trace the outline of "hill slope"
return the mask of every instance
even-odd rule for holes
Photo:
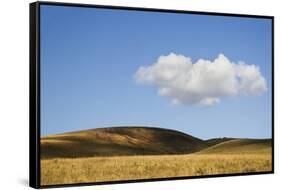
[[[224,137],[222,138],[215,138],[209,139],[204,141],[206,145],[210,147],[220,143],[232,140],[234,140],[234,138],[228,138]]]
[[[41,138],[41,158],[55,158],[78,157],[101,156],[139,155],[150,155],[173,154],[183,154],[196,152],[207,147],[206,143],[202,140],[178,131],[160,128],[144,127],[114,127],[110,128],[104,128],[94,129],[48,136]]]
[[[224,154],[241,153],[239,154],[248,153],[267,153],[271,151],[271,147],[272,142],[271,139],[231,139],[233,140],[229,140],[222,142],[210,147],[200,151],[200,152],[197,153],[204,154],[217,154],[219,153]]]

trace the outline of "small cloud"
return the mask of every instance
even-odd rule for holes
[[[218,104],[222,98],[241,95],[253,96],[261,94],[267,90],[266,80],[265,79],[260,72],[259,67],[255,65],[249,65],[243,62],[233,63],[227,57],[220,53],[217,58],[213,61],[201,59],[194,63],[193,64],[191,58],[179,54],[171,53],[168,55],[161,55],[156,62],[149,66],[141,66],[137,71],[134,76],[137,83],[156,86],[158,89],[158,95],[170,97],[172,98],[171,103],[174,105],[182,104],[187,105],[212,106]]]

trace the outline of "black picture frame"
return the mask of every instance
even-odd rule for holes
[[[128,183],[143,182],[186,179],[205,178],[236,176],[267,174],[274,174],[274,16],[239,14],[226,13],[193,11],[181,10],[174,10],[150,8],[132,7],[119,6],[99,5],[86,4],[66,3],[54,2],[40,1],[29,4],[29,28],[30,48],[29,46],[30,71],[29,108],[30,106],[29,119],[30,126],[29,129],[29,185],[34,188],[43,188],[64,187],[81,186],[90,185],[111,184]],[[224,174],[196,176],[176,177],[167,178],[147,179],[136,180],[114,181],[102,182],[84,183],[70,184],[56,185],[41,185],[40,182],[40,5],[48,5],[63,6],[76,7],[99,8],[123,10],[129,10],[149,12],[166,12],[178,14],[210,15],[215,16],[245,17],[248,18],[262,18],[271,20],[272,26],[271,42],[272,46],[272,58],[271,62],[272,66],[272,108],[272,171],[260,172]]]

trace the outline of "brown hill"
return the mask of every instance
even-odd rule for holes
[[[200,151],[197,153],[208,154],[232,154],[237,153],[241,154],[245,153],[249,154],[250,153],[267,153],[271,152],[272,146],[272,140],[270,139],[231,139],[233,140],[229,140],[222,142],[210,147]]]
[[[114,127],[110,128],[100,128],[94,129],[48,136],[41,138],[41,159],[50,158],[65,158],[99,156],[109,156],[132,155],[151,155],[174,154],[184,154],[196,152],[209,146],[202,140],[178,131],[168,129],[148,127]]]

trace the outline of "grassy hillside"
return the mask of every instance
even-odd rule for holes
[[[114,127],[112,128],[104,128],[80,131],[44,137],[41,138],[41,185],[48,185],[109,181],[137,179],[166,178],[166,177],[187,176],[258,172],[268,172],[272,171],[271,139],[249,139],[217,138],[204,141],[186,134],[173,130],[159,128],[143,127]]]
[[[208,147],[204,142],[204,141],[186,134],[173,130],[159,128],[145,127],[114,127],[110,128],[103,128],[67,133],[57,135],[53,135],[41,138],[41,158],[71,158],[80,157],[103,156],[137,155],[151,155],[174,154],[183,154],[195,152]]]
[[[234,154],[238,153],[241,154],[246,153],[244,154],[255,153],[270,153],[271,151],[271,139],[234,139],[232,140],[228,140],[224,142],[219,143],[215,145],[200,151],[200,152],[197,153],[204,154]]]
[[[228,138],[225,137],[221,138],[214,138],[203,141],[207,144],[206,145],[210,147],[220,143],[225,142],[230,140],[234,140],[234,138]]]

